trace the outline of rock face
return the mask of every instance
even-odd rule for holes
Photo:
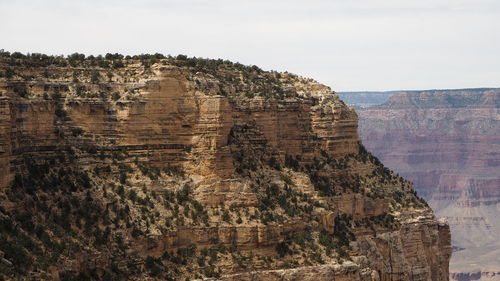
[[[387,103],[358,111],[360,119],[360,135],[366,147],[376,155],[383,163],[414,183],[419,195],[423,196],[440,217],[444,217],[450,223],[455,250],[450,267],[453,280],[490,280],[500,268],[500,241],[497,236],[500,229],[499,211],[500,195],[500,89],[478,89],[471,90],[404,92],[392,96]]]
[[[247,67],[225,61],[153,57],[97,59],[5,56],[0,59],[2,69],[0,83],[0,222],[4,230],[0,235],[0,249],[9,263],[0,264],[0,277],[9,279],[24,278],[65,280],[92,279],[178,280],[187,278],[239,280],[447,280],[451,246],[448,225],[435,219],[426,203],[415,195],[410,183],[389,171],[360,144],[357,133],[357,115],[328,88],[311,80],[284,73],[264,72],[256,67]]]

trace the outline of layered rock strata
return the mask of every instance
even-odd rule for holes
[[[327,87],[308,79],[285,73],[265,72],[256,67],[247,67],[227,62],[184,58],[157,58],[66,61],[59,57],[48,63],[41,59],[11,57],[0,60],[4,77],[0,79],[0,185],[1,223],[5,230],[0,237],[0,247],[11,265],[1,264],[1,277],[69,280],[125,278],[140,280],[174,280],[189,278],[280,280],[284,278],[327,280],[447,280],[451,250],[448,225],[436,220],[424,201],[415,195],[410,183],[389,171],[358,142],[357,116]]]
[[[374,153],[383,163],[414,183],[418,193],[428,200],[438,216],[446,218],[450,223],[455,251],[451,263],[452,278],[459,280],[491,279],[499,269],[500,246],[497,234],[500,226],[498,211],[500,200],[500,89],[466,89],[459,90],[425,91],[403,92],[392,96],[386,103],[357,111],[360,117],[360,135],[368,149]]]

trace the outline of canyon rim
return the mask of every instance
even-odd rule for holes
[[[354,110],[345,105],[331,89],[312,80],[288,73],[266,72],[255,66],[246,66],[228,61],[156,55],[145,55],[126,58],[117,54],[90,58],[77,54],[64,58],[37,54],[27,55],[1,53],[0,62],[0,252],[0,279],[70,280],[185,280],[189,279],[238,280],[448,280],[448,265],[451,254],[449,226],[436,218],[427,203],[416,195],[411,183],[391,171],[365,149],[358,136],[358,117]]]

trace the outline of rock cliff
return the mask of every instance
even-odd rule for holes
[[[419,195],[423,196],[440,217],[445,217],[451,226],[454,250],[450,266],[453,280],[493,280],[500,269],[500,245],[497,234],[499,230],[498,208],[500,201],[500,113],[500,89],[467,89],[460,90],[424,91],[404,92],[394,95],[384,104],[358,110],[360,118],[360,135],[367,148],[380,158],[383,163],[414,183]]]
[[[287,73],[265,72],[258,68],[219,60],[144,55],[125,59],[119,55],[86,58],[76,53],[68,58],[3,53],[0,59],[0,225],[0,248],[6,261],[0,264],[0,277],[10,279],[83,280],[114,279],[153,280],[207,279],[239,280],[447,280],[451,245],[448,225],[435,219],[425,201],[416,196],[410,183],[387,169],[361,145],[357,133],[357,115],[327,87],[314,81]]]

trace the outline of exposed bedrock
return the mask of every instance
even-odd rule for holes
[[[267,72],[223,62],[214,70],[195,67],[181,59],[164,59],[151,65],[132,60],[115,69],[103,69],[83,60],[80,67],[23,67],[22,62],[3,61],[15,74],[10,78],[0,78],[0,219],[6,230],[1,247],[13,267],[6,268],[6,279],[22,276],[43,279],[124,277],[136,280],[172,280],[204,278],[229,280],[447,280],[451,251],[449,226],[436,219],[427,204],[415,195],[411,184],[386,168],[361,146],[358,136],[356,112],[348,107],[327,87],[312,80],[285,73]]]

